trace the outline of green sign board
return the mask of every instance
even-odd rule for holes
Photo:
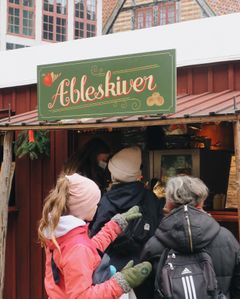
[[[153,52],[96,59],[38,66],[38,111],[40,120],[54,120],[80,118],[90,118],[132,115],[149,115],[175,112],[176,94],[176,61],[175,50],[167,50],[165,51]]]

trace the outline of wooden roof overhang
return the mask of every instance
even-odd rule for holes
[[[31,111],[1,119],[0,120],[0,131],[8,131],[32,129],[37,130],[45,129],[56,130],[60,129],[79,130],[91,130],[106,129],[110,130],[115,128],[136,127],[141,127],[161,125],[182,124],[196,123],[217,122],[227,121],[234,122],[240,120],[240,91],[225,90],[217,93],[208,92],[196,95],[179,95],[177,99],[177,111],[172,114],[146,115],[139,115],[116,117],[107,117],[74,119],[70,119],[54,121],[39,121],[37,109]]]
[[[237,111],[235,114],[219,115],[211,115],[199,117],[193,117],[187,116],[179,118],[165,118],[164,116],[156,117],[147,116],[141,116],[135,120],[124,120],[122,117],[114,121],[98,120],[93,123],[85,123],[78,120],[74,121],[70,123],[65,123],[61,121],[51,123],[49,122],[40,122],[37,124],[32,124],[29,122],[24,122],[16,125],[7,123],[3,124],[0,123],[0,131],[10,131],[27,130],[31,129],[36,130],[57,130],[61,129],[74,130],[90,130],[107,129],[111,130],[115,128],[138,127],[157,126],[157,125],[161,126],[175,124],[205,123],[224,122],[222,121],[235,122],[240,120],[240,115]]]

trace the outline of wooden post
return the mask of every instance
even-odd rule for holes
[[[234,123],[234,143],[235,151],[236,169],[236,186],[237,190],[236,194],[237,198],[236,198],[238,213],[238,223],[239,241],[240,239],[240,122],[238,119],[238,121]]]
[[[7,233],[8,211],[8,205],[11,181],[12,154],[12,146],[13,132],[7,132],[4,137],[3,152],[3,161],[1,166],[0,179],[0,299],[4,298],[3,297],[4,282],[5,266],[5,259],[6,239]]]

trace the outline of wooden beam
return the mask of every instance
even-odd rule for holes
[[[8,205],[10,190],[11,182],[12,160],[12,148],[13,132],[7,132],[4,137],[3,152],[3,161],[1,166],[0,179],[0,299],[4,298],[3,297],[4,282],[5,266],[5,261],[6,239],[7,234],[8,212]]]
[[[235,151],[236,169],[236,186],[237,190],[236,194],[237,198],[237,203],[238,209],[237,207],[238,213],[238,223],[239,241],[240,239],[240,122],[238,119],[238,121],[234,123],[234,145]]]
[[[196,2],[198,3],[200,7],[207,16],[207,17],[216,16],[215,10],[214,12],[213,9],[205,2],[207,1],[201,0],[197,0]]]
[[[10,131],[31,130],[29,129],[38,130],[58,130],[62,129],[71,130],[75,129],[80,130],[94,129],[95,130],[102,129],[106,129],[132,127],[141,127],[161,125],[182,124],[200,123],[229,121],[230,122],[240,120],[240,115],[236,114],[229,114],[225,115],[216,115],[202,116],[192,117],[166,118],[161,118],[161,116],[144,119],[143,115],[141,120],[126,120],[122,117],[123,121],[105,121],[90,123],[62,123],[46,123],[42,125],[36,124],[30,124],[26,123],[25,125],[7,125],[9,126],[0,125],[0,131]]]
[[[104,35],[109,33],[112,27],[120,12],[122,8],[126,1],[127,0],[120,0],[118,1],[117,1],[116,5],[112,12],[103,28],[102,33]]]

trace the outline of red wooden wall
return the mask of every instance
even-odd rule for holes
[[[43,252],[38,244],[36,231],[37,227],[37,223],[41,216],[42,203],[43,199],[49,190],[53,185],[60,170],[63,162],[67,157],[68,140],[66,131],[62,130],[61,131],[51,132],[51,157],[40,160],[31,161],[27,158],[23,158],[16,161],[15,182],[16,200],[16,211],[9,212],[8,236],[7,243],[6,266],[6,275],[4,299],[42,299],[47,297],[44,294],[43,278],[44,264]],[[240,90],[240,62],[234,63],[222,63],[209,65],[181,68],[178,69],[177,80],[177,94],[197,94],[207,92],[218,92],[227,89],[231,89]],[[36,108],[37,100],[36,85],[28,85],[30,86],[0,89],[0,109],[11,107],[12,112],[17,114],[31,110]]]
[[[4,299],[39,299],[44,298],[43,273],[44,269],[43,262],[43,253],[38,243],[37,236],[37,223],[41,216],[42,202],[45,196],[49,190],[54,184],[56,177],[60,171],[63,162],[67,156],[67,131],[51,132],[51,157],[32,161],[27,158],[17,159],[15,173],[15,202],[16,210],[11,208],[9,214],[8,233],[6,259],[6,275]],[[36,86],[32,85],[30,86],[5,89],[0,90],[0,109],[11,107],[12,112],[17,114],[25,112],[36,108],[37,103]]]
[[[200,94],[206,92],[219,92],[225,90],[240,90],[240,62],[221,63],[208,65],[191,66],[183,68],[179,68],[177,72],[177,94]]]

